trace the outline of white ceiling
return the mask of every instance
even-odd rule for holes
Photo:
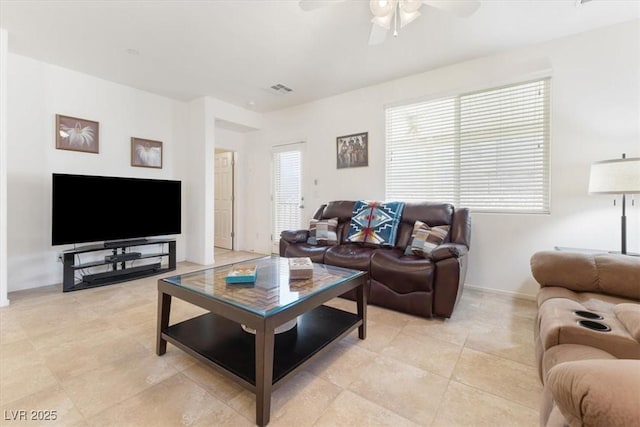
[[[12,52],[180,100],[189,100],[202,96],[211,96],[258,112],[272,111],[423,71],[616,23],[640,18],[640,1],[593,0],[579,7],[574,0],[484,0],[478,12],[468,18],[460,18],[423,5],[421,17],[379,46],[368,46],[371,14],[366,0],[349,0],[309,12],[301,11],[296,0],[138,1],[0,1],[0,26],[9,31],[9,48]],[[289,95],[275,95],[267,89],[278,82],[294,89]],[[140,54],[127,53],[133,49]]]

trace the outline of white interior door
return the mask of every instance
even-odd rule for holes
[[[215,154],[214,179],[215,179],[214,212],[214,246],[226,249],[233,249],[233,216],[234,184],[233,178],[234,172],[234,152],[219,152]]]
[[[272,157],[273,184],[272,201],[272,253],[278,253],[280,234],[283,230],[297,229],[301,227],[303,205],[302,184],[302,167],[303,143],[298,143],[279,147],[274,150]]]

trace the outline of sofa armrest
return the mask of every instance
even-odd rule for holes
[[[434,291],[433,304],[433,313],[438,316],[446,318],[450,317],[454,308],[461,296],[466,275],[468,260],[468,248],[464,245],[452,243],[440,245],[433,250],[430,257],[435,266],[435,277],[433,287]]]
[[[446,243],[438,246],[431,252],[430,256],[432,260],[436,262],[449,258],[459,258],[467,254],[468,250],[466,246],[461,244],[450,243]]]
[[[299,230],[286,230],[281,232],[281,238],[289,243],[302,243],[306,242],[309,236],[309,231],[305,229]]]
[[[550,387],[554,402],[566,420],[569,426],[600,426],[619,427],[635,425],[640,418],[640,406],[637,401],[640,394],[640,360],[584,360],[561,363],[550,369],[545,387]]]

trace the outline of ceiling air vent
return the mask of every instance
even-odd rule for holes
[[[274,84],[276,85],[272,85],[269,89],[270,92],[277,95],[285,95],[293,91],[292,89],[282,84]]]

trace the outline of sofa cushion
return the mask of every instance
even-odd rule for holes
[[[312,245],[318,245],[329,246],[338,244],[337,233],[338,217],[335,218],[318,220],[316,219],[311,219],[309,227],[309,236],[306,242]]]
[[[327,204],[322,214],[322,219],[331,218],[337,217],[339,222],[346,222],[350,221],[353,210],[355,203],[354,201],[332,201]]]
[[[546,383],[546,376],[550,369],[559,364],[564,362],[580,360],[601,359],[618,359],[606,351],[589,346],[574,344],[561,344],[552,347],[544,353],[542,361],[542,377],[543,383]]]
[[[324,263],[330,265],[348,268],[364,271],[369,271],[370,265],[370,259],[373,253],[377,249],[350,243],[330,247],[326,252],[324,259]]]
[[[429,292],[433,292],[433,285],[435,269],[435,264],[430,260],[415,256],[405,256],[403,252],[398,249],[386,250],[380,250],[376,251],[372,257],[370,273],[372,279],[384,284],[393,291],[399,294],[406,294],[419,291]]]
[[[331,247],[329,246],[310,245],[307,243],[299,243],[294,245],[290,245],[287,247],[283,256],[288,258],[301,257],[309,257],[313,263],[323,263],[324,261],[325,252]]]
[[[589,254],[565,251],[541,251],[534,254],[531,258],[531,270],[535,279],[542,287],[555,286],[569,289],[578,292],[589,292],[602,293],[636,300],[640,302],[640,289],[637,285],[640,281],[640,257],[611,254]]]
[[[614,313],[618,319],[632,336],[633,336],[635,340],[640,342],[640,304],[628,303],[622,303],[624,304],[619,304],[614,307]]]
[[[309,232],[308,230],[285,230],[281,232],[281,239],[289,243],[301,243],[306,242],[308,238]]]
[[[428,257],[434,249],[445,241],[450,226],[441,226],[431,227],[423,222],[418,220],[415,223],[412,235],[412,240],[405,250],[405,255],[416,255],[424,257]]]
[[[402,217],[398,231],[397,247],[404,249],[411,243],[411,235],[416,221],[419,220],[431,226],[452,225],[454,218],[454,209],[453,205],[449,204],[426,202],[406,202],[403,211]]]
[[[358,200],[354,206],[353,210],[348,234],[346,240],[352,243],[366,243],[381,246],[392,247],[396,244],[398,225],[401,219],[404,206],[404,202],[389,202],[383,203],[379,202]]]
[[[563,298],[576,301],[583,305],[588,311],[612,311],[615,305],[629,302],[629,299],[625,298],[591,292],[577,292],[561,287],[544,287],[539,290],[537,297],[537,303],[539,307],[546,301],[555,298]]]

